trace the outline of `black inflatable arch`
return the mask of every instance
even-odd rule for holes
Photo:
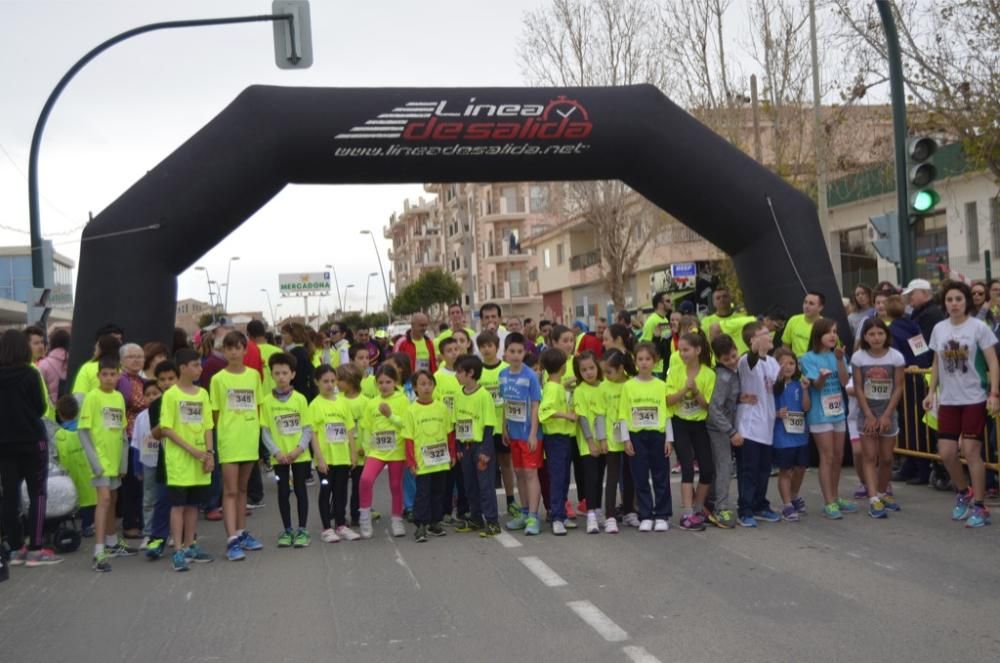
[[[843,308],[812,200],[709,130],[651,86],[600,88],[441,88],[347,89],[252,86],[239,95],[228,107],[109,206],[85,228],[73,323],[73,367],[82,362],[91,350],[94,330],[110,320],[123,326],[132,340],[171,339],[175,315],[176,277],[289,184],[393,183],[620,179],[733,257],[749,310],[758,312],[775,303],[798,313],[804,286],[829,294],[827,314],[843,319]],[[153,224],[156,230],[123,233]]]

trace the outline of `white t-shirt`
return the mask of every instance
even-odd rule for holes
[[[757,399],[757,403],[753,405],[741,403],[737,405],[737,430],[744,438],[769,446],[773,444],[774,425],[776,416],[775,401],[773,389],[780,371],[779,363],[772,357],[759,358],[751,371],[746,353],[740,359],[738,365],[741,395],[754,395]]]
[[[905,359],[899,351],[893,348],[889,348],[885,355],[876,358],[864,350],[860,350],[851,357],[851,372],[855,368],[859,368],[862,375],[862,384],[856,386],[856,390],[862,391],[872,412],[879,418],[883,415],[895,389],[895,369],[905,367]],[[853,415],[862,412],[859,407],[851,411]]]
[[[979,352],[992,347],[997,343],[996,337],[985,323],[973,317],[969,317],[964,323],[955,326],[948,318],[936,324],[931,335],[929,346],[936,353],[940,390],[940,405],[969,405],[985,402],[988,396],[976,367],[976,362]]]

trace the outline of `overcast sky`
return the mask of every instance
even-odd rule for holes
[[[78,260],[80,229],[90,211],[95,215],[206,123],[246,87],[256,83],[295,86],[514,86],[524,84],[515,56],[523,12],[544,4],[544,0],[462,1],[443,0],[351,2],[315,0],[311,3],[314,66],[305,71],[282,71],[274,66],[271,25],[259,24],[174,30],[139,36],[102,54],[74,79],[57,104],[47,126],[40,159],[43,234],[53,239],[59,252]],[[28,244],[26,169],[32,128],[44,100],[61,75],[86,51],[116,33],[152,21],[269,13],[268,0],[176,0],[108,1],[0,0],[0,91],[0,245]],[[229,310],[262,310],[266,307],[261,287],[269,290],[276,305],[278,272],[320,271],[326,263],[335,263],[341,289],[354,283],[347,300],[351,308],[363,307],[367,273],[379,270],[370,238],[357,232],[363,227],[374,232],[384,262],[386,245],[381,230],[406,197],[424,195],[420,185],[398,186],[290,186],[202,259],[215,280],[223,282],[229,256],[241,256],[233,265]],[[179,278],[179,297],[208,298],[205,274],[191,270]],[[276,233],[311,238],[299,255],[276,255],[270,247]],[[385,303],[380,279],[372,279],[369,307],[376,310]],[[301,301],[287,299],[278,315],[301,312]],[[324,312],[332,311],[333,296],[322,302]],[[738,0],[734,9],[742,15],[744,0]]]

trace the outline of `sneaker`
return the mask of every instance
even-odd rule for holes
[[[741,527],[748,528],[757,528],[757,523],[756,519],[752,516],[739,516],[738,519],[738,523]]]
[[[391,519],[390,530],[393,537],[400,537],[405,536],[406,531],[403,519],[399,517],[392,517]]]
[[[208,563],[214,561],[214,557],[204,552],[197,543],[194,543],[184,551],[185,556],[190,562],[199,563]]]
[[[567,534],[567,530],[563,522],[564,521],[554,520],[551,526],[552,534],[556,536],[564,536]]]
[[[316,485],[316,480],[314,475],[310,472],[305,481],[305,486],[311,487]]]
[[[597,516],[595,512],[587,512],[586,529],[586,534],[595,534],[600,533],[600,528],[598,523]]]
[[[301,548],[308,547],[311,541],[311,537],[308,531],[304,528],[300,528],[294,532],[293,545],[296,548]]]
[[[680,474],[681,472],[681,467],[679,463],[672,467],[670,473],[673,474]]]
[[[577,514],[585,514],[589,511],[586,499],[582,499],[577,503],[576,510]]]
[[[138,553],[137,549],[128,546],[120,537],[117,542],[112,546],[106,547],[106,552],[113,557],[127,557],[136,556]]]
[[[111,556],[106,551],[96,554],[93,558],[92,570],[99,572],[110,572],[112,569],[110,562]],[[181,557],[183,558],[183,553],[181,553]],[[185,562],[184,561],[186,567],[186,560]]]
[[[842,513],[856,513],[858,509],[857,505],[854,503],[846,500],[842,498],[838,498],[837,503]]]
[[[219,521],[223,520],[223,513],[221,508],[217,509],[213,509],[205,512],[205,519],[209,521]]]
[[[525,519],[525,526],[524,531],[525,535],[532,536],[540,534],[540,524],[537,517],[529,516]]]
[[[321,541],[328,543],[335,543],[340,541],[339,537],[332,528],[326,528],[321,533]]]
[[[692,519],[693,520],[701,525],[705,525],[707,521],[706,517],[705,517],[703,512],[697,512],[697,511],[691,515]]]
[[[755,519],[766,522],[773,523],[781,522],[781,515],[770,509],[756,512],[754,514]]]
[[[454,522],[454,518],[452,514],[447,514],[443,516],[441,523],[445,525],[451,526]]]
[[[362,511],[359,516],[359,523],[360,535],[362,539],[371,539],[373,535],[372,521],[370,512],[366,512]]]
[[[409,523],[413,523],[414,521],[413,511],[410,509],[404,509],[403,517],[405,521]]]
[[[381,513],[373,510],[371,510],[371,518],[372,522],[377,522],[382,518]]]
[[[853,493],[853,499],[863,499],[868,497],[868,492],[866,486],[860,483]]]
[[[990,512],[983,506],[976,505],[972,508],[971,512],[966,521],[965,527],[970,528],[980,528],[990,524],[991,520]],[[27,565],[31,566],[30,558]]]
[[[724,529],[732,529],[735,525],[735,519],[733,513],[728,510],[709,512],[707,515],[707,521],[718,527]]]
[[[566,500],[565,505],[565,511],[567,519],[574,519],[578,516],[572,504],[569,500]]]
[[[91,525],[82,528],[81,533],[84,538],[91,538],[95,536],[96,531],[95,526]]]
[[[488,522],[483,529],[480,530],[479,535],[482,538],[486,538],[498,535],[502,532],[498,522]]]
[[[515,531],[521,530],[525,529],[527,522],[527,517],[519,513],[513,519],[508,521],[505,525],[508,530]]]
[[[670,528],[668,520],[664,519],[655,519],[653,531],[658,532],[667,532]],[[704,526],[702,523],[702,529]]]
[[[788,505],[783,508],[781,514],[782,519],[788,522],[799,522],[800,520],[799,514],[794,505]]]
[[[427,526],[427,534],[437,537],[442,537],[447,535],[447,533],[440,522],[438,523],[433,523]]]
[[[791,504],[794,506],[796,511],[800,514],[806,514],[806,505],[805,500],[801,497],[797,497],[792,500]]]
[[[414,534],[414,538],[417,543],[422,543],[427,541],[427,529],[425,525],[421,525],[416,527]]]
[[[972,495],[971,490],[967,489],[963,492],[957,493],[955,506],[952,512],[952,520],[960,521],[965,519],[969,516],[972,509]]]
[[[887,511],[899,512],[901,508],[898,503],[893,496],[887,493],[881,497],[881,501]]]
[[[564,525],[567,529],[577,529],[578,525],[575,520],[567,518],[567,519],[563,521]]]
[[[165,547],[165,543],[164,539],[158,538],[151,538],[147,545],[145,552],[145,555],[148,559],[153,560],[159,559],[163,554]]]
[[[640,521],[638,517],[637,513],[631,512],[626,514],[623,518],[623,522],[626,526],[636,528],[640,527]]]
[[[339,539],[349,541],[355,541],[361,538],[360,534],[359,534],[345,525],[336,528],[335,533]]]
[[[25,566],[29,567],[33,567],[51,565],[62,563],[64,559],[56,555],[51,549],[42,548],[38,550],[28,551],[25,562]]]
[[[28,552],[26,545],[20,549],[11,552],[8,562],[9,566],[20,566],[25,564]]]
[[[258,502],[248,502],[246,506],[248,509],[253,510],[259,509],[264,507],[265,503],[262,501]]]
[[[144,537],[141,542],[138,548],[138,550],[143,551],[147,549],[149,541],[150,541],[150,537]]]
[[[227,543],[226,554],[226,559],[229,561],[241,561],[245,560],[246,554],[242,548],[238,537],[237,537]]]
[[[173,553],[172,560],[172,567],[175,572],[184,572],[190,569],[189,563],[184,551],[178,550]],[[109,564],[107,570],[111,569]]]
[[[603,509],[599,508],[595,510],[599,526],[603,526],[606,520],[606,518]]]
[[[843,518],[838,502],[833,502],[824,506],[823,513],[824,516],[829,519],[838,520]]]
[[[619,530],[616,519],[614,517],[606,518],[604,525],[604,529],[605,533],[614,534],[618,534]]]
[[[278,538],[277,545],[280,548],[285,548],[293,546],[293,532],[290,528],[282,531]]]
[[[264,545],[247,531],[245,529],[240,536],[239,540],[241,548],[245,551],[259,551],[263,549]]]
[[[482,528],[482,524],[477,520],[470,517],[462,519],[456,519],[455,524],[455,531],[459,533],[464,533],[477,532]]]
[[[520,516],[522,507],[515,501],[507,506],[507,511],[512,518],[516,518]]]
[[[688,531],[702,531],[706,528],[704,524],[694,517],[694,514],[683,515],[680,521],[680,529]]]
[[[882,501],[876,498],[875,500],[870,500],[867,512],[870,517],[874,519],[882,519],[887,518],[887,512]]]
[[[640,521],[638,528],[639,532],[651,532],[653,529],[653,521],[650,519],[644,519]]]

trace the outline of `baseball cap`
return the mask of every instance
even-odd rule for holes
[[[933,289],[930,283],[924,279],[912,279],[902,293],[905,296],[910,294],[915,290],[925,290],[930,291]]]
[[[683,300],[685,301],[680,302],[678,309],[679,313],[687,315],[694,314],[696,310],[694,303],[688,300]]]

